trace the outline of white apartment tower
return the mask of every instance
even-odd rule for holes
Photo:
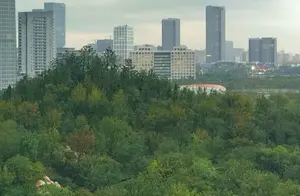
[[[36,10],[31,12],[19,12],[18,19],[19,23],[18,28],[19,39],[18,56],[19,69],[21,73],[28,75],[30,77],[34,77],[37,75],[50,68],[51,61],[55,59],[56,55],[55,35],[54,24],[54,19],[52,11]]]
[[[16,36],[16,29],[15,6],[15,0],[0,0],[0,16],[1,14],[0,21],[0,90],[6,89],[10,85],[14,85],[17,80],[17,59]]]
[[[119,58],[121,63],[124,63],[127,58],[128,60],[130,56],[130,52],[133,52],[134,50],[134,41],[133,28],[127,25],[121,25],[123,26],[118,26],[114,27],[114,34],[113,49],[115,53]]]

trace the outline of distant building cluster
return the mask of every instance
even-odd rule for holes
[[[192,79],[196,78],[196,70],[199,65],[205,64],[213,64],[223,62],[251,62],[267,64],[277,64],[284,65],[288,62],[300,63],[300,55],[291,56],[284,52],[277,53],[277,39],[272,37],[260,38],[250,38],[248,51],[241,48],[235,48],[233,41],[226,40],[226,18],[225,7],[208,5],[206,8],[206,48],[203,50],[192,50],[188,48],[181,43],[181,22],[179,18],[166,18],[161,20],[161,46],[144,45],[140,46],[135,45],[134,38],[134,28],[128,25],[118,25],[113,28],[112,37],[95,40],[91,45],[97,54],[101,55],[109,48],[113,50],[121,63],[125,63],[125,59],[131,59],[136,70],[143,71],[152,71],[159,77],[173,80],[184,79]],[[66,5],[62,3],[46,2],[42,9],[33,9],[29,11],[18,13],[18,29],[16,32],[16,19],[15,21],[16,9],[15,0],[0,0],[0,13],[2,17],[0,21],[0,90],[14,84],[25,75],[30,77],[34,77],[46,70],[51,68],[51,62],[56,58],[61,58],[68,53],[81,54],[78,50],[66,47]]]

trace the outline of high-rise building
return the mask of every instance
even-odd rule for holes
[[[126,59],[128,59],[130,55],[130,51],[131,53],[134,49],[134,39],[133,28],[127,25],[120,25],[122,26],[118,26],[114,27],[114,34],[113,45],[113,49],[115,53],[119,58],[122,64],[123,63],[124,63]]]
[[[225,61],[225,7],[211,6],[207,6],[206,9],[206,62],[209,63],[221,61]]]
[[[266,38],[253,38],[249,39],[249,61],[252,62],[258,62],[268,64],[277,64],[277,39],[275,38],[268,37]]]
[[[56,56],[56,52],[54,32],[54,19],[52,11],[47,11],[43,10],[39,11],[36,10],[32,12],[20,12],[18,15],[18,23],[19,21],[18,30],[18,35],[19,39],[18,46],[18,61],[20,72],[29,76],[30,77],[34,77],[39,74],[48,69],[51,68],[51,62]]]
[[[15,0],[0,0],[0,16],[1,14],[0,21],[0,90],[5,89],[10,85],[14,85],[17,80],[17,59],[16,36],[16,30],[15,7]]]
[[[230,62],[234,61],[234,48],[233,48],[234,46],[233,41],[226,41],[225,44],[225,61]]]
[[[260,62],[263,63],[268,64],[272,64],[276,65],[277,63],[277,40],[278,39],[269,37],[267,38],[261,38],[261,58]]]
[[[61,48],[65,46],[66,42],[66,10],[65,5],[66,4],[62,3],[46,2],[48,3],[44,3],[44,9],[47,11],[53,11],[54,22],[55,36],[56,48]]]
[[[103,39],[101,40],[96,40],[95,47],[95,49],[97,53],[101,53],[105,52],[108,48],[113,49],[113,40],[111,39]]]
[[[249,55],[248,54],[249,58],[249,62],[260,62],[261,58],[260,56],[261,54],[261,39],[259,38],[250,38],[249,41],[249,47],[248,51]]]
[[[162,49],[166,51],[170,51],[173,50],[174,47],[179,46],[180,46],[180,19],[174,18],[170,18],[166,19],[163,19],[162,22]]]

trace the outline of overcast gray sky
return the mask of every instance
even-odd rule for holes
[[[300,53],[300,26],[299,15],[300,0],[52,0],[52,2],[61,2],[66,4],[67,12],[67,46],[79,48],[95,39],[101,39],[112,35],[114,25],[127,24],[134,28],[135,38],[135,44],[150,44],[161,45],[161,18],[176,17],[181,18],[181,43],[193,49],[204,49],[205,45],[205,5],[221,5],[226,7],[226,39],[234,41],[235,47],[240,47],[247,48],[248,40],[249,37],[255,37],[272,36],[278,38],[278,50],[284,49],[289,52],[296,52]],[[44,0],[16,0],[17,12],[22,11],[29,11],[34,8],[42,8]]]

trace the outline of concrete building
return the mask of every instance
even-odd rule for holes
[[[171,79],[171,75],[172,59],[172,52],[170,51],[158,51],[154,53],[153,70],[153,71],[157,77],[158,76],[161,79]]]
[[[234,46],[233,41],[226,41],[225,44],[225,60],[226,62],[230,62],[234,61],[234,54],[232,53],[234,53],[233,49],[234,51]]]
[[[162,22],[162,49],[165,51],[169,51],[173,50],[174,47],[179,46],[180,46],[180,19],[174,18],[170,18],[166,19],[163,19]]]
[[[59,59],[63,58],[64,56],[74,54],[75,56],[79,56],[81,54],[80,50],[76,50],[75,48],[57,48],[56,58]]]
[[[206,62],[209,63],[217,62],[226,60],[225,59],[225,7],[211,6],[207,6],[206,9]]]
[[[15,0],[1,0],[0,3],[0,15],[1,13],[0,22],[0,78],[0,90],[6,89],[10,85],[14,85],[17,80],[17,59],[16,36],[16,30],[15,7]]]
[[[135,70],[139,71],[143,71],[148,72],[153,69],[154,58],[154,54],[157,49],[155,46],[149,45],[143,45],[139,46],[135,46],[134,48],[134,51],[130,52],[130,59],[132,60],[132,64]]]
[[[122,26],[118,26],[114,27],[114,33],[113,49],[115,53],[118,57],[120,61],[120,63],[124,64],[126,59],[128,59],[130,56],[130,52],[133,52],[134,50],[134,39],[133,28],[127,25],[120,25]]]
[[[51,61],[55,59],[56,55],[55,39],[54,32],[54,19],[52,11],[43,11],[25,12],[20,12],[18,15],[18,19],[19,23],[18,28],[18,40],[19,38],[18,47],[18,63],[21,74],[26,74],[30,77],[34,77],[39,74],[48,69],[51,68]]]
[[[49,2],[45,3],[44,4],[44,9],[47,11],[53,11],[54,22],[55,36],[56,48],[61,48],[65,46],[66,42],[66,8],[64,3],[60,3]]]
[[[95,50],[97,53],[101,53],[105,52],[108,48],[113,49],[113,40],[111,39],[103,39],[101,40],[96,40],[95,46]]]
[[[261,58],[260,62],[263,63],[268,64],[272,64],[276,65],[277,63],[277,40],[278,39],[269,37],[270,38],[261,38]]]
[[[186,79],[196,79],[196,58],[195,53],[193,50],[189,50],[186,46],[179,46],[174,48],[172,52],[172,56],[171,61],[172,59],[171,74],[171,79],[173,80]]]
[[[248,49],[249,55],[249,62],[260,62],[261,56],[260,58],[261,52],[261,42],[260,38],[250,38],[249,41],[249,51]]]
[[[171,51],[158,51],[155,46],[148,45],[144,45],[135,47],[135,51],[130,53],[130,57],[135,70],[140,71],[145,71],[147,72],[151,70],[160,78],[167,79],[175,80],[182,79],[196,79],[196,56],[194,51],[189,49],[185,46],[180,46],[176,47]]]

